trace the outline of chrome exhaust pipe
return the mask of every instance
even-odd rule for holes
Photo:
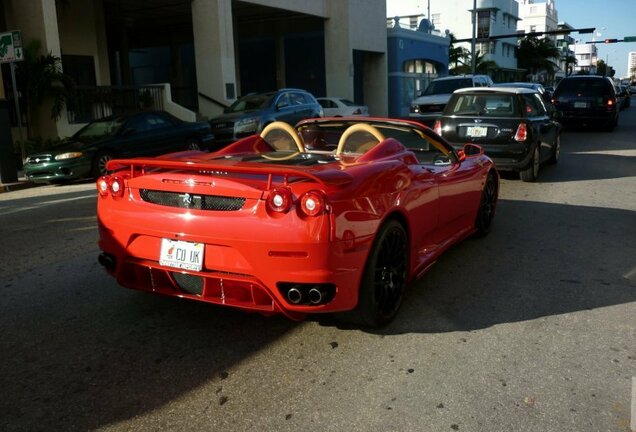
[[[293,287],[287,292],[287,298],[289,302],[293,304],[297,304],[301,303],[303,296],[301,291],[297,288]]]
[[[323,300],[324,296],[324,292],[319,288],[315,287],[310,289],[308,293],[309,301],[313,304],[320,304]]]

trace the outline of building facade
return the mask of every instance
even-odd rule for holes
[[[518,74],[516,53],[517,43],[517,37],[489,40],[493,36],[512,34],[516,33],[519,19],[518,9],[519,5],[516,0],[477,0],[475,13],[477,21],[476,31],[477,35],[476,52],[483,57],[483,61],[491,61],[496,63],[497,67],[489,71],[495,81],[501,81],[513,79]],[[464,0],[430,0],[431,21],[435,28],[443,32],[448,30],[458,39],[468,39],[472,37],[472,2]],[[471,51],[471,43],[462,43],[460,45]]]
[[[576,58],[574,52],[571,48],[575,43],[575,39],[569,33],[557,35],[555,43],[561,54],[558,62],[559,70],[555,73],[555,78],[559,79],[569,75],[574,71],[575,64],[566,60]],[[566,22],[559,22],[557,25],[557,30],[566,30],[570,31],[575,28]]]
[[[627,76],[633,79],[636,75],[636,52],[629,52],[628,55],[628,59]]]
[[[161,109],[172,110],[187,119],[212,117],[220,113],[240,95],[256,91],[267,91],[283,87],[302,87],[319,96],[340,96],[366,104],[373,115],[385,115],[387,110],[386,0],[28,0],[0,0],[0,31],[21,29],[26,46],[33,40],[39,41],[42,53],[49,53],[62,59],[62,67],[80,86],[80,91],[114,99],[127,95],[138,101],[150,88],[155,99],[162,98]],[[70,136],[96,113],[94,96],[80,114],[64,112],[58,121],[50,120],[50,106],[43,105],[31,122],[34,134],[45,137]],[[117,108],[114,103],[106,109],[100,108],[99,113],[108,114]]]
[[[595,44],[578,43],[570,46],[570,49],[574,52],[577,62],[574,68],[574,74],[582,73],[587,74],[596,74],[597,56],[597,48]]]
[[[527,33],[536,32],[544,32],[553,31],[558,29],[558,14],[555,5],[554,0],[548,0],[540,3],[533,0],[519,0],[519,16],[521,19],[517,25],[517,30]],[[557,38],[555,35],[547,35],[555,44]]]

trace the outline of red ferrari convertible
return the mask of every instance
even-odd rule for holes
[[[499,178],[494,165],[479,146],[469,144],[458,152],[429,129],[413,122],[389,119],[332,118],[304,120],[294,128],[280,121],[271,124],[259,135],[244,138],[215,153],[185,152],[158,157],[109,161],[108,169],[113,173],[97,180],[100,262],[118,282],[126,287],[268,314],[280,313],[297,320],[310,313],[336,313],[337,317],[361,326],[381,326],[395,318],[408,283],[425,272],[445,249],[473,234],[484,235],[490,230],[498,196]]]

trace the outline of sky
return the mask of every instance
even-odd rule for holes
[[[584,34],[572,33],[573,38],[584,42],[591,41],[593,36],[596,40],[603,40],[607,38],[621,39],[626,36],[636,36],[636,0],[554,0],[559,22],[565,21],[575,28],[581,28],[596,27],[595,34]],[[598,58],[605,61],[616,70],[616,77],[627,77],[628,52],[636,52],[636,42],[622,42],[620,43],[607,44],[601,43],[597,44]],[[398,15],[417,14],[427,10],[427,0],[387,0],[387,17],[392,17]],[[472,0],[465,0],[469,8],[472,7]],[[535,0],[535,3],[544,3],[546,0]]]

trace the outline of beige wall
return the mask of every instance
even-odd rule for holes
[[[288,10],[321,17],[327,17],[326,9],[326,3],[334,0],[258,0],[244,0],[245,3],[250,3],[265,6]],[[345,2],[348,0],[335,0],[338,2]]]
[[[89,55],[94,57],[96,73],[96,80],[98,85],[110,85],[109,62],[106,43],[106,33],[102,0],[74,0],[63,6],[58,6],[57,11],[60,44],[62,54],[69,55]]]
[[[386,21],[386,5],[385,0],[328,0],[327,9],[329,17],[325,22],[325,54],[327,95],[343,97],[353,99],[354,68],[353,59],[353,50],[359,50],[368,52],[363,66],[365,103],[369,106],[369,110],[372,115],[381,116],[388,115],[387,44]]]
[[[192,13],[196,68],[198,92],[228,105],[233,101],[226,98],[225,84],[234,84],[235,95],[238,90],[236,72],[234,41],[234,31],[231,0],[192,0]],[[205,116],[212,117],[223,112],[223,108],[199,96],[199,112]]]

